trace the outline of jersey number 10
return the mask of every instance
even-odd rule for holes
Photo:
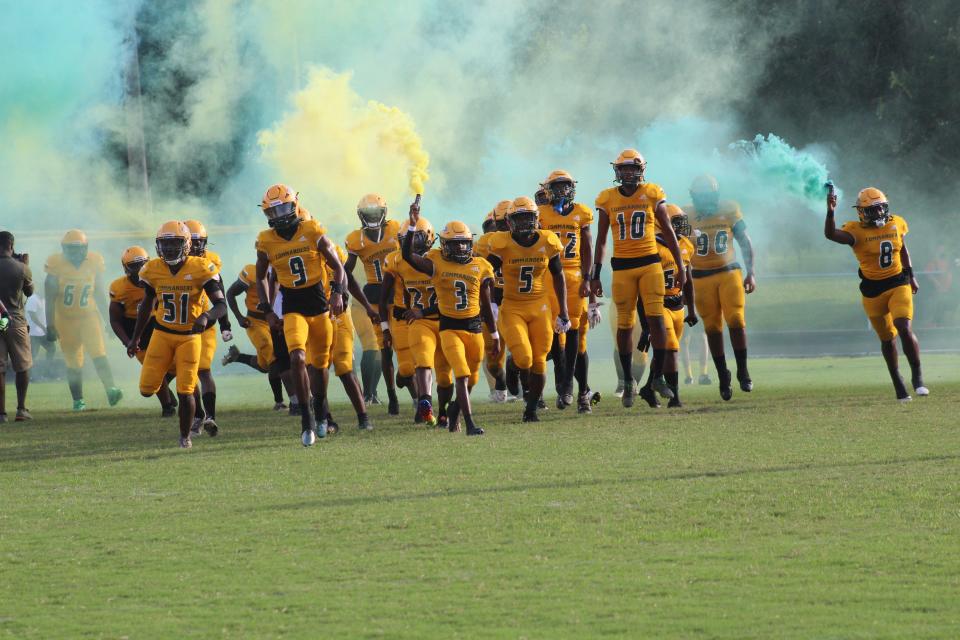
[[[639,239],[643,238],[645,231],[645,225],[646,211],[634,211],[630,214],[629,233],[629,239]],[[617,221],[619,232],[619,240],[627,240],[627,226],[625,222],[624,212],[617,213]]]

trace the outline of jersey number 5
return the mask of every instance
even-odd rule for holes
[[[528,293],[532,292],[534,267],[532,266],[521,266],[519,273],[519,284],[518,289],[519,293]]]
[[[306,268],[301,256],[294,256],[289,259],[289,266],[291,274],[295,277],[292,286],[297,287],[306,283],[308,279]]]

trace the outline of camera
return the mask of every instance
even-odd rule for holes
[[[15,260],[19,261],[25,264],[29,264],[29,254],[25,253],[13,253],[12,256]]]

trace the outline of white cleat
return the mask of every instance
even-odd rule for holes
[[[915,388],[916,395],[920,397],[924,397],[929,396],[929,389],[924,386],[920,386]]]
[[[204,432],[206,432],[209,437],[216,437],[218,433],[219,429],[218,425],[213,418],[208,417],[203,420],[202,424],[202,428]]]
[[[508,394],[506,390],[493,390],[490,395],[490,400],[495,403],[502,404],[508,402]]]
[[[301,440],[303,447],[312,447],[316,440],[316,435],[313,429],[302,432]]]
[[[897,399],[899,403],[903,404],[908,403],[912,401],[912,397],[908,395],[902,398]]]
[[[191,436],[199,436],[202,432],[202,427],[204,420],[198,418],[194,418],[191,427],[190,432]]]
[[[187,449],[192,448],[192,442],[190,437],[185,438],[181,437],[179,440],[179,447]]]

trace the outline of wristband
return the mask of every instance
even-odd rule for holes
[[[593,267],[593,271],[590,280],[599,280],[602,266],[603,264],[595,263]]]
[[[500,337],[498,332],[494,332],[490,334],[491,339],[494,339],[499,340]]]
[[[904,267],[903,270],[907,275],[907,276],[912,278],[913,276],[913,271],[912,266],[908,267]]]
[[[343,295],[343,289],[340,283],[334,282],[330,283],[331,294],[338,294]]]
[[[381,321],[380,326],[382,330],[386,331],[390,330],[389,322],[385,321]]]

